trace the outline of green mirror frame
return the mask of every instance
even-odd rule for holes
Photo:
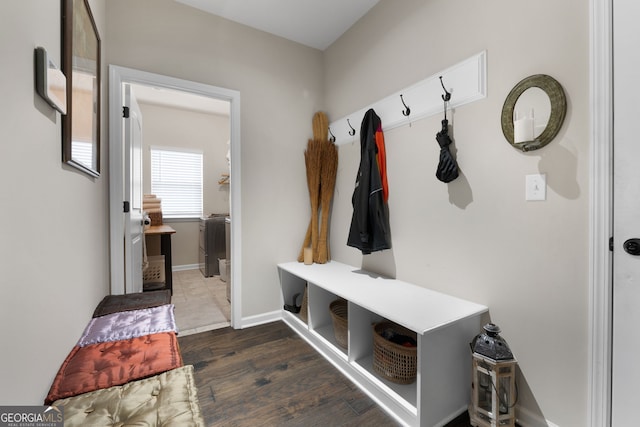
[[[553,140],[561,128],[566,114],[567,103],[564,91],[560,83],[550,76],[543,74],[536,74],[528,77],[522,80],[511,90],[506,99],[503,106],[501,118],[502,130],[505,137],[512,146],[523,151],[529,151],[536,150],[545,146]],[[528,89],[533,87],[537,87],[541,89],[548,95],[551,108],[549,120],[544,130],[534,141],[530,141],[514,144],[514,126],[513,121],[515,105],[519,97]]]

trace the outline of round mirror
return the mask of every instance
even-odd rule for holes
[[[543,147],[553,140],[561,128],[566,112],[566,100],[564,92],[560,84],[554,79],[547,75],[540,74],[528,77],[519,82],[511,91],[507,97],[503,106],[501,119],[503,133],[508,142],[513,146],[523,151],[535,150]]]

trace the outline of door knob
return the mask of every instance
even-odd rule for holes
[[[640,238],[633,238],[625,241],[623,245],[624,250],[631,255],[638,256],[640,256]]]

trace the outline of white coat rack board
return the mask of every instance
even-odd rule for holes
[[[359,140],[360,125],[366,112],[372,107],[381,119],[384,132],[417,120],[438,114],[443,114],[444,102],[442,98],[444,91],[441,83],[440,76],[447,91],[452,94],[447,108],[452,109],[460,106],[486,97],[486,50],[469,58],[373,104],[329,124],[330,134],[335,137],[335,144],[339,145]],[[405,105],[410,108],[410,115],[404,116]]]

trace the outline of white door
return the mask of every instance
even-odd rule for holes
[[[638,425],[638,401],[640,378],[640,367],[638,363],[640,352],[640,240],[634,241],[629,239],[640,238],[640,125],[639,114],[640,89],[638,78],[640,71],[640,50],[637,45],[640,38],[638,26],[640,19],[640,2],[636,0],[613,0],[613,35],[614,117],[613,216],[614,220],[613,293],[612,416],[612,427],[622,427]]]
[[[143,266],[143,247],[144,243],[142,205],[142,117],[130,84],[123,84],[125,110],[123,115],[124,143],[124,181],[125,185],[124,192],[124,200],[129,202],[129,211],[125,213],[125,293],[131,293],[142,292],[143,282],[142,274]]]

